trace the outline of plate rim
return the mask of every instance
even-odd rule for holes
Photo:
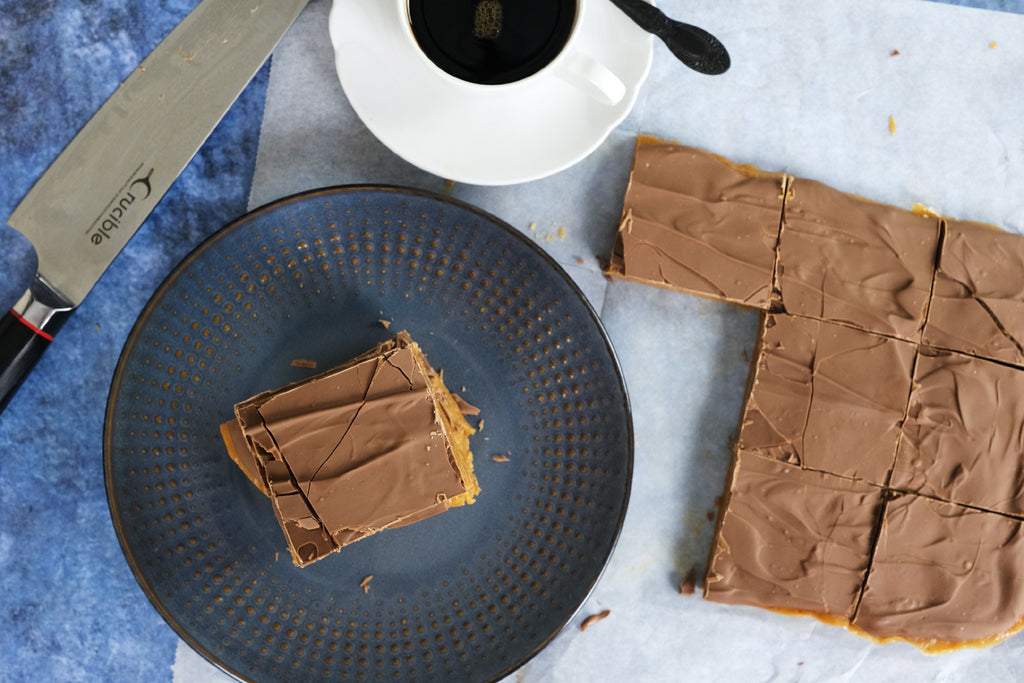
[[[361,183],[324,186],[287,195],[250,210],[232,219],[204,238],[169,271],[141,309],[121,348],[108,391],[102,431],[103,478],[108,511],[123,556],[139,586],[151,605],[177,636],[217,669],[237,680],[256,681],[231,670],[197,642],[188,629],[173,617],[150,586],[132,552],[118,512],[119,508],[112,480],[112,422],[128,356],[136,348],[141,330],[179,274],[217,242],[256,217],[279,208],[322,196],[366,192],[383,192],[401,196],[412,196],[451,205],[467,211],[508,233],[546,262],[583,304],[605,347],[622,395],[622,407],[625,420],[625,473],[621,507],[606,551],[601,559],[600,567],[573,610],[533,649],[501,671],[491,682],[499,681],[521,668],[549,645],[577,615],[590,598],[604,574],[620,539],[631,496],[635,448],[635,437],[631,404],[622,368],[607,331],[596,310],[576,283],[552,256],[509,223],[473,204],[429,190],[399,185]]]

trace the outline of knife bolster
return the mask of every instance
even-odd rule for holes
[[[59,301],[38,277],[33,285],[10,310],[0,320],[0,411],[1,413],[28,373],[38,360],[73,309]]]
[[[74,307],[66,301],[37,273],[30,287],[10,310],[27,325],[33,328],[40,334],[51,339]]]

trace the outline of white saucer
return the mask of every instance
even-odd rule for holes
[[[580,50],[598,59],[626,85],[626,94],[616,105],[607,105],[545,72],[512,87],[502,86],[484,94],[458,87],[426,64],[401,32],[407,19],[394,0],[335,0],[330,14],[329,29],[341,84],[352,106],[369,130],[396,154],[420,168],[450,180],[480,185],[505,185],[539,179],[569,167],[590,154],[629,113],[652,62],[652,38],[607,1],[588,2],[576,40]]]

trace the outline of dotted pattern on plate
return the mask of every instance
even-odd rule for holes
[[[113,519],[130,565],[151,601],[174,628],[204,655],[240,677],[257,680],[484,680],[500,678],[537,652],[572,616],[599,576],[621,525],[632,471],[632,435],[625,391],[607,339],[583,298],[547,256],[515,231],[470,207],[427,194],[388,188],[335,188],[284,200],[240,219],[204,243],[175,270],[146,307],[122,354],[111,392],[105,438],[105,472]],[[240,473],[223,450],[218,430],[236,401],[316,372],[291,365],[291,359],[313,359],[323,371],[399,330],[408,329],[452,389],[480,407],[485,424],[471,441],[483,490],[477,503],[401,529],[377,534],[302,570],[293,567],[268,502]],[[379,321],[394,321],[390,332]]]

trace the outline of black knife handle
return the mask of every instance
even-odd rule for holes
[[[30,289],[17,305],[0,318],[0,413],[5,408],[29,372],[39,359],[71,312],[70,307],[57,307],[41,303]]]

